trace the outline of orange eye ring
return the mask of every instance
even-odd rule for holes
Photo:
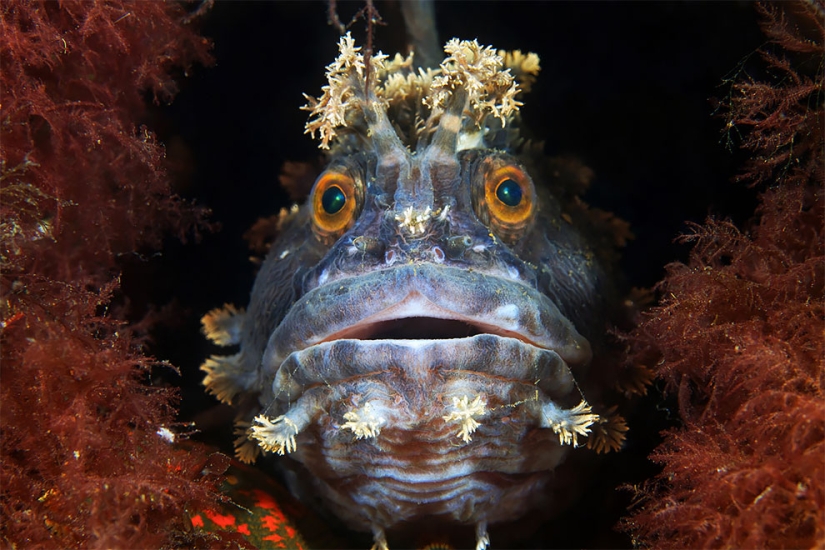
[[[313,226],[322,239],[337,238],[353,225],[356,216],[358,203],[360,202],[355,182],[352,177],[340,172],[327,171],[319,177],[313,188],[311,202],[312,206]]]
[[[490,216],[490,223],[509,236],[514,235],[524,229],[532,217],[535,209],[535,201],[531,181],[525,172],[516,166],[508,164],[491,170],[485,175],[484,186],[484,200]]]

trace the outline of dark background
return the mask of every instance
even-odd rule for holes
[[[753,213],[756,192],[732,181],[745,156],[725,149],[724,119],[714,115],[714,97],[723,101],[731,89],[722,82],[746,69],[754,75],[755,50],[764,43],[753,4],[743,2],[564,3],[560,2],[436,2],[439,42],[458,36],[500,49],[530,51],[540,55],[542,70],[532,92],[524,97],[523,119],[537,137],[545,140],[547,154],[575,154],[596,171],[596,180],[586,200],[629,221],[636,238],[627,247],[622,264],[629,286],[650,287],[663,277],[666,263],[686,260],[689,247],[672,242],[688,229],[686,221],[701,222],[709,215],[729,217],[742,227]],[[182,376],[166,380],[182,388],[181,419],[199,421],[200,437],[231,452],[231,435],[225,421],[232,417],[201,390],[199,365],[209,354],[222,352],[207,343],[198,330],[202,314],[227,302],[245,307],[255,274],[243,234],[259,217],[272,215],[289,203],[276,178],[285,160],[312,160],[318,156],[317,144],[302,132],[306,117],[302,92],[317,96],[325,83],[323,67],[336,57],[338,32],[327,24],[326,2],[218,2],[200,23],[203,34],[214,41],[215,66],[191,71],[173,105],[154,107],[148,124],[165,144],[179,194],[213,210],[210,219],[222,227],[196,243],[170,240],[160,255],[124,265],[123,288],[135,319],[145,314],[148,306],[164,309],[164,321],[153,331],[149,352],[180,367]],[[629,493],[598,498],[606,489],[592,489],[596,511],[570,516],[569,532],[550,534],[540,543],[555,546],[627,546],[630,538],[612,534],[610,527],[629,500]],[[670,421],[667,402],[654,391],[632,421],[628,449],[614,467],[620,480],[633,483],[655,471],[644,459],[656,443],[656,433]],[[386,25],[375,28],[375,48],[391,54],[404,49],[404,31],[396,2],[375,1]],[[343,2],[337,8],[345,24],[363,4]],[[361,20],[351,28],[358,44],[365,44],[365,25]]]

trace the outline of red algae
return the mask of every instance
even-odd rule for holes
[[[3,270],[0,279],[0,398],[0,535],[6,546],[57,548],[82,547],[144,548],[215,543],[215,539],[192,531],[186,512],[191,507],[214,506],[218,498],[216,488],[229,460],[194,445],[174,446],[176,392],[146,383],[157,361],[144,355],[129,326],[107,309],[118,286],[118,257],[146,248],[156,248],[170,230],[182,236],[201,226],[204,213],[173,196],[162,164],[164,152],[149,130],[134,123],[143,115],[146,90],[158,101],[170,101],[176,90],[171,69],[209,61],[209,43],[184,22],[185,13],[178,4],[155,2],[34,2],[10,0],[0,3],[0,53],[2,100],[0,107],[0,255]]]
[[[677,398],[682,427],[669,430],[651,458],[664,467],[661,473],[638,489],[632,512],[621,527],[633,536],[635,545],[662,548],[742,547],[801,548],[821,547],[825,538],[825,350],[825,273],[823,175],[823,48],[825,32],[821,10],[813,4],[769,4],[760,7],[771,46],[762,55],[776,79],[766,83],[749,79],[735,84],[728,108],[728,129],[737,128],[744,133],[743,148],[753,154],[740,179],[755,185],[771,184],[762,194],[751,230],[743,231],[727,221],[710,219],[681,240],[694,243],[688,264],[672,263],[658,289],[663,297],[631,335],[631,361],[655,366],[657,376]]]
[[[207,59],[208,42],[178,21],[183,15],[175,5],[163,6],[148,2],[60,2],[33,3],[10,1],[0,6],[4,32],[0,47],[3,93],[2,111],[3,215],[11,221],[4,228],[3,237],[14,251],[19,240],[49,249],[35,263],[36,271],[65,281],[81,274],[95,278],[102,265],[113,265],[117,255],[134,251],[139,246],[157,247],[166,230],[190,227],[199,214],[171,194],[167,177],[161,165],[165,153],[147,128],[135,128],[135,121],[144,111],[144,92],[150,89],[156,101],[169,101],[177,89],[169,73],[173,65]],[[33,219],[18,220],[23,212]]]

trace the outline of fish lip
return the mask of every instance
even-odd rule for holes
[[[313,289],[296,301],[270,336],[262,360],[262,371],[274,373],[291,353],[324,343],[361,335],[370,336],[371,327],[383,322],[414,317],[449,320],[467,323],[484,333],[516,339],[535,347],[554,351],[572,367],[587,364],[592,356],[589,343],[546,295],[518,281],[473,270],[423,263],[404,265],[333,281]]]
[[[472,375],[497,379],[499,383],[505,380],[524,386],[522,392],[531,393],[537,388],[548,398],[559,401],[569,396],[577,383],[569,367],[555,351],[536,347],[515,338],[485,333],[463,338],[449,339],[382,339],[376,340],[340,339],[327,341],[290,353],[271,381],[275,399],[289,403],[300,397],[307,388],[320,385],[327,386],[344,381],[353,384],[386,371],[387,365],[404,372],[407,379],[434,386],[438,384],[432,377],[436,371],[446,378],[462,372],[462,378]]]
[[[540,344],[532,340],[525,334],[521,332],[507,329],[493,323],[485,322],[473,317],[438,306],[414,289],[399,302],[375,314],[363,319],[324,338],[318,343],[322,343],[345,339],[372,340],[396,340],[417,342],[421,341],[461,339],[460,337],[418,338],[374,338],[381,332],[380,327],[386,323],[413,319],[447,321],[454,321],[465,324],[483,334],[489,334],[516,339],[528,344],[541,348]]]

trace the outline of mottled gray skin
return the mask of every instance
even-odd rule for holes
[[[301,427],[292,466],[309,478],[327,506],[352,527],[380,533],[396,524],[432,516],[474,525],[516,519],[537,501],[553,470],[573,447],[560,444],[558,435],[541,423],[542,406],[549,402],[561,408],[572,408],[583,399],[579,389],[592,356],[591,343],[601,340],[612,295],[606,273],[580,231],[562,216],[564,205],[550,193],[547,182],[534,182],[537,213],[520,236],[506,245],[479,216],[476,202],[483,199],[480,165],[489,157],[520,165],[516,157],[485,148],[457,152],[457,163],[440,165],[414,155],[407,179],[426,178],[434,211],[449,209],[443,219],[434,218],[422,235],[413,236],[400,230],[396,217],[417,195],[400,193],[397,173],[379,167],[379,153],[369,152],[332,160],[331,168],[344,170],[365,188],[363,205],[353,227],[331,245],[314,235],[309,203],[288,218],[257,275],[243,329],[241,364],[255,379],[246,381],[268,417],[289,414]],[[456,426],[444,420],[453,398],[482,396],[488,407],[469,443],[456,436]],[[386,421],[377,437],[359,439],[342,427],[345,413],[371,401]],[[394,304],[413,304],[415,321],[390,323]],[[564,182],[556,180],[551,187],[564,190]]]
[[[241,344],[238,355],[209,358],[204,365],[208,390],[224,401],[240,404],[240,425],[249,441],[238,449],[243,458],[253,459],[255,446],[290,457],[284,463],[302,496],[316,496],[351,528],[373,531],[376,550],[387,549],[386,529],[439,523],[475,525],[477,550],[488,547],[487,524],[517,519],[540,502],[556,504],[552,473],[600,418],[587,401],[596,398],[602,384],[586,385],[588,367],[601,342],[614,295],[601,259],[610,255],[609,225],[592,218],[576,196],[586,185],[589,172],[570,163],[534,159],[518,134],[518,88],[500,56],[475,42],[452,40],[444,47],[448,55],[437,73],[410,73],[408,61],[376,57],[372,82],[364,76],[366,61],[348,34],[339,41],[340,56],[327,68],[328,85],[320,99],[310,101],[308,131],[321,133],[322,147],[333,145],[330,161],[303,206],[280,218],[279,233],[259,271],[245,315],[230,307],[204,317],[206,333],[221,345]],[[510,63],[525,75],[537,73],[537,58],[513,57]],[[327,185],[340,185],[331,204],[322,199]]]
[[[615,297],[612,284],[592,247],[578,229],[562,218],[562,205],[541,182],[536,182],[537,215],[529,230],[514,245],[503,244],[475,215],[472,203],[475,169],[480,159],[490,156],[518,159],[497,151],[475,149],[459,153],[461,170],[454,183],[445,186],[435,201],[439,205],[452,204],[448,220],[437,224],[422,238],[415,239],[399,234],[394,215],[392,193],[375,182],[375,159],[373,155],[339,159],[332,163],[346,166],[355,178],[367,184],[365,205],[354,227],[329,247],[313,236],[310,207],[306,203],[296,214],[290,217],[267,255],[253,287],[244,329],[243,352],[252,361],[259,362],[272,334],[298,299],[318,287],[321,273],[327,272],[327,285],[341,278],[356,277],[410,264],[427,264],[485,273],[518,283],[547,296],[563,317],[573,323],[578,332],[590,340],[600,340],[607,325],[607,311]],[[432,247],[438,247],[446,254],[443,262],[436,261]],[[358,247],[357,237],[373,239],[367,247]],[[387,261],[387,251],[396,253],[391,266]],[[471,288],[460,299],[472,301]]]

